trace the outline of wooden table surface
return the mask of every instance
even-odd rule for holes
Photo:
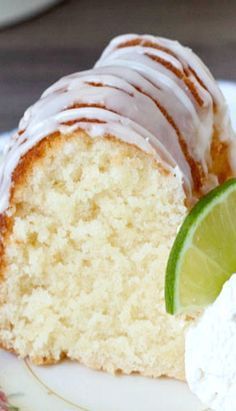
[[[45,14],[32,20],[4,30],[0,30],[0,131],[5,131],[16,126],[24,110],[37,99],[42,91],[53,82],[62,76],[71,72],[90,68],[96,60],[110,38],[118,34],[128,32],[151,33],[177,39],[193,48],[204,60],[217,78],[236,80],[236,0],[230,0],[126,0],[73,0],[64,2]]]

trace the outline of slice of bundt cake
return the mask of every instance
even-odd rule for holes
[[[94,69],[65,77],[46,91],[38,102],[27,111],[6,151],[0,174],[1,252],[0,277],[0,345],[24,358],[28,356],[35,364],[54,363],[65,357],[75,359],[88,366],[113,372],[120,370],[125,373],[138,372],[143,375],[156,377],[163,375],[184,379],[184,332],[190,321],[184,316],[172,317],[165,313],[164,296],[164,273],[169,252],[178,228],[191,205],[207,190],[234,174],[233,152],[234,140],[224,100],[214,80],[202,62],[188,49],[175,42],[150,36],[129,35],[118,37],[109,45]]]

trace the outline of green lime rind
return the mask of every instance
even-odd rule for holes
[[[179,296],[180,294],[180,278],[181,264],[185,254],[192,242],[193,237],[196,230],[204,219],[211,213],[214,207],[225,200],[229,194],[236,190],[236,178],[232,178],[211,191],[205,196],[200,199],[187,216],[178,232],[170,253],[166,269],[165,284],[165,297],[166,311],[171,314],[175,314],[186,311],[191,311],[192,309],[201,308],[198,306],[194,307],[182,306]],[[235,205],[235,211],[236,209],[236,203]],[[233,273],[229,273],[230,276]],[[209,301],[210,304],[213,301]]]

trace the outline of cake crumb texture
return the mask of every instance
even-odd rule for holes
[[[11,227],[3,239],[4,250],[0,289],[0,344],[23,357],[29,356],[32,362],[39,364],[56,362],[65,357],[77,360],[90,367],[115,373],[121,371],[127,374],[137,372],[143,375],[156,377],[163,375],[184,379],[184,331],[188,323],[184,317],[173,317],[165,313],[164,296],[164,273],[169,252],[178,228],[186,214],[185,197],[181,182],[173,173],[164,172],[151,156],[132,146],[108,137],[92,139],[81,130],[69,135],[63,135],[41,142],[41,154],[35,157],[29,151],[23,160],[30,155],[26,170],[15,183],[8,213]]]

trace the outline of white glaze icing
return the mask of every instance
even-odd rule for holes
[[[92,137],[102,136],[108,134],[135,145],[154,156],[163,166],[182,179],[188,196],[192,197],[193,181],[188,160],[182,148],[183,141],[191,158],[199,163],[203,171],[207,176],[211,161],[210,150],[213,131],[217,126],[220,139],[233,142],[233,135],[223,96],[210,73],[198,57],[189,49],[182,46],[177,42],[151,36],[126,35],[115,38],[105,50],[94,69],[70,75],[61,79],[44,92],[40,100],[27,110],[19,126],[19,132],[14,135],[7,148],[5,158],[0,170],[0,213],[8,208],[12,173],[23,155],[43,138],[58,130],[66,134],[77,128],[85,129]],[[194,95],[180,74],[190,69],[188,78],[194,86],[198,98]],[[142,42],[136,46],[120,47],[123,43],[137,39]],[[211,175],[205,183],[209,186],[216,184],[216,178]],[[166,49],[160,49],[145,45],[145,40]],[[65,125],[70,122],[74,125]]]

